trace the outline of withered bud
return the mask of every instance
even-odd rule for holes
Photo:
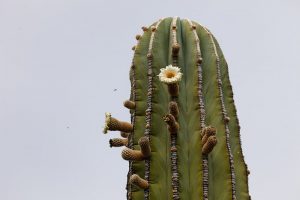
[[[195,30],[196,29],[196,25],[192,25],[192,30]]]
[[[163,119],[168,125],[168,129],[171,135],[172,134],[177,134],[177,133],[179,129],[179,125],[176,121],[174,116],[172,114],[168,114],[164,116]]]
[[[179,111],[177,103],[174,101],[170,101],[169,106],[169,110],[170,114],[172,114],[175,118],[177,122],[178,118]]]
[[[151,26],[151,31],[154,32],[156,31],[156,27],[155,26]]]
[[[180,45],[177,43],[176,43],[172,45],[172,54],[173,56],[177,56],[179,52],[180,48]]]
[[[176,28],[176,25],[173,25],[172,28],[172,30],[176,30],[177,26]]]
[[[210,153],[213,149],[216,144],[217,144],[217,140],[216,136],[210,136],[207,140],[207,142],[203,145],[202,150],[202,154],[206,155]]]
[[[178,97],[179,93],[179,87],[178,83],[171,83],[173,84],[168,84],[168,91],[171,97],[173,98]]]
[[[123,105],[125,105],[123,106],[129,109],[134,109],[135,107],[135,102],[129,100],[125,100],[127,101],[124,101]]]
[[[146,158],[150,157],[151,153],[150,143],[148,138],[146,137],[142,137],[138,140],[140,141],[138,142],[141,148],[141,152],[142,152],[144,158]]]
[[[146,189],[149,188],[149,185],[147,181],[143,179],[138,175],[136,174],[132,174],[134,175],[131,175],[129,182],[132,184],[137,186],[142,189]]]
[[[136,48],[136,46],[133,46],[132,48],[133,52]]]
[[[205,127],[202,131],[202,135],[201,133],[202,137],[202,144],[204,145],[207,141],[207,139],[211,136],[217,135],[216,134],[216,129],[210,126],[207,126],[209,127]]]
[[[128,144],[128,139],[126,138],[114,138],[109,140],[110,147],[116,147],[127,146]]]
[[[142,29],[144,32],[148,31],[148,27],[143,26]]]
[[[138,34],[137,36],[136,34],[136,38],[135,36],[136,40],[140,40],[142,36]]]

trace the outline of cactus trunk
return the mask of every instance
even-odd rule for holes
[[[130,110],[132,127],[120,121],[122,134],[127,139],[117,140],[111,140],[111,146],[127,146],[124,151],[125,159],[129,161],[129,170],[127,180],[127,200],[159,200],[163,199],[186,200],[227,200],[231,199],[245,200],[250,199],[248,188],[248,170],[242,153],[240,137],[240,129],[233,98],[233,94],[228,75],[228,67],[218,43],[208,29],[187,19],[173,18],[163,18],[149,27],[143,27],[144,35],[135,37],[138,41],[134,49],[134,56],[130,70],[131,90],[130,100],[123,104]],[[107,120],[105,130],[116,130],[115,126],[111,128]],[[160,73],[165,73],[165,84]],[[171,65],[168,71],[164,71],[165,67]],[[149,155],[143,156],[146,148]],[[141,139],[146,142],[141,145]],[[177,74],[179,78],[174,82]],[[179,68],[180,72],[175,71]]]

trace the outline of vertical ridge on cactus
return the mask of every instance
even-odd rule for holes
[[[233,93],[228,74],[228,69],[226,61],[217,41],[207,28],[191,20],[175,17],[161,19],[148,27],[143,27],[143,34],[136,36],[137,42],[134,49],[134,55],[130,72],[131,89],[130,98],[124,105],[130,109],[131,119],[131,125],[126,123],[126,128],[120,128],[128,134],[122,133],[123,139],[113,139],[110,143],[116,146],[121,146],[127,141],[126,147],[122,153],[122,157],[129,161],[129,169],[127,177],[127,200],[158,200],[162,199],[183,200],[195,200],[199,199],[208,200],[246,200],[250,199],[248,187],[248,170],[241,147],[240,128],[233,99]],[[161,82],[159,75],[162,70],[170,65],[179,69],[172,72],[165,71],[166,82]],[[176,71],[180,72],[180,78],[175,82],[171,79]],[[119,129],[120,127],[115,128],[115,120],[111,126],[107,125],[105,131]],[[124,126],[124,121],[120,124]]]

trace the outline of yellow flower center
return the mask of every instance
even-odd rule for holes
[[[175,72],[171,71],[167,71],[166,73],[166,77],[169,78],[171,78],[175,76],[176,75]]]

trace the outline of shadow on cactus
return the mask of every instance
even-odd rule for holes
[[[171,199],[180,200],[225,200],[234,199],[243,200],[250,199],[248,188],[248,176],[249,172],[245,163],[241,147],[240,134],[240,129],[233,98],[232,88],[229,80],[227,63],[216,40],[207,28],[191,20],[176,17],[161,19],[149,27],[143,27],[144,35],[136,35],[137,45],[133,48],[134,55],[130,72],[131,88],[130,99],[124,102],[124,106],[129,109],[131,116],[131,123],[120,121],[112,117],[110,113],[106,113],[105,134],[108,130],[121,132],[121,138],[110,139],[110,147],[116,147],[125,146],[121,156],[129,162],[129,171],[127,177],[127,200],[166,200]]]

